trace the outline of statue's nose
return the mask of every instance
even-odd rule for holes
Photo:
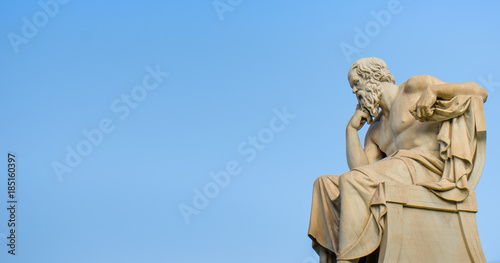
[[[354,94],[359,90],[355,87],[352,88],[352,93],[354,93]]]

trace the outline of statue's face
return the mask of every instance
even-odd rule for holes
[[[364,79],[355,72],[355,70],[351,70],[348,77],[353,93],[356,94],[357,99],[364,111],[368,113],[371,117],[376,118],[379,114],[379,102],[380,98],[379,96],[379,92],[374,92],[374,90],[378,88],[378,81],[371,82]]]
[[[364,79],[353,70],[351,70],[349,74],[349,78],[350,84],[352,91],[356,96],[359,102],[361,102],[367,91],[366,90],[366,85],[368,81]]]

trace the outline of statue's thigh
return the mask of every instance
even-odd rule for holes
[[[386,158],[374,163],[356,168],[348,172],[341,175],[341,180],[348,180],[352,183],[375,186],[383,182],[393,185],[409,185],[413,184],[412,176],[405,162],[397,158]]]

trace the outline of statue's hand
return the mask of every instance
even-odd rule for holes
[[[351,127],[355,129],[356,130],[360,130],[368,120],[370,118],[369,114],[364,111],[358,106],[355,112],[351,118],[348,124],[348,127]]]
[[[434,112],[434,108],[433,110],[432,107],[435,103],[437,100],[437,96],[435,92],[429,87],[424,91],[414,107],[410,110],[411,114],[417,119],[421,121],[423,121],[428,117],[432,116]]]

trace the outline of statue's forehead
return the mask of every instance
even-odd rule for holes
[[[355,80],[359,80],[360,78],[361,77],[357,74],[356,70],[352,69],[354,70],[350,70],[348,74],[348,78],[349,82],[351,82]]]

